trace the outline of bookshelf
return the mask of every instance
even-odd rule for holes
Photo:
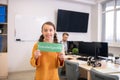
[[[7,52],[7,4],[4,4],[0,3],[0,53],[3,52]]]
[[[7,22],[8,18],[7,20],[8,15],[7,17],[8,13],[8,4],[7,6],[8,1],[6,0],[0,0],[0,79],[5,78],[7,78],[8,74],[8,61],[7,54],[8,56],[7,52],[8,54],[7,47],[7,43],[8,39],[7,41],[8,33],[7,35],[8,25],[8,20]]]

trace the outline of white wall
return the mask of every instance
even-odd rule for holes
[[[91,37],[92,41],[98,41],[97,37],[98,33],[98,11],[97,4],[95,5],[93,5],[91,9],[91,30],[90,28],[91,33]]]
[[[9,3],[8,2],[7,0],[0,0],[0,3],[5,4]]]
[[[65,1],[55,0],[9,0],[8,11],[8,64],[9,62],[8,67],[9,72],[21,71],[35,69],[30,65],[29,60],[30,62],[31,53],[34,42],[16,42],[15,39],[14,35],[15,21],[15,17],[17,14],[24,15],[29,15],[33,16],[44,17],[44,16],[48,18],[48,19],[56,24],[57,9],[59,8],[64,9],[78,11],[82,12],[86,12],[90,13],[89,24],[88,29],[88,33],[69,33],[70,35],[69,40],[76,40],[91,41],[91,24],[91,6],[86,4],[77,3],[73,3]],[[61,39],[62,33],[58,33],[59,40]],[[29,28],[28,30],[25,31],[29,31]]]

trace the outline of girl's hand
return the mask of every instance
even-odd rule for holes
[[[60,53],[59,52],[58,56],[60,60],[64,60],[64,54]]]
[[[34,53],[35,60],[36,58],[37,60],[39,56],[41,56],[40,50],[36,50]]]

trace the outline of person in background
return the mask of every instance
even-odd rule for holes
[[[32,55],[30,61],[31,65],[36,68],[35,76],[35,80],[59,80],[58,69],[60,67],[64,65],[64,52],[59,52],[61,53],[55,52],[46,52],[38,50],[38,42],[46,42],[51,43],[58,43],[58,40],[56,34],[56,30],[54,24],[51,22],[47,22],[42,25],[42,29],[41,30],[42,34],[37,42],[35,43],[32,51]]]
[[[66,55],[68,51],[68,45],[67,41],[68,41],[69,34],[65,32],[65,33],[62,34],[62,40],[59,42],[62,43],[64,46],[64,51]]]
[[[65,32],[62,34],[62,40],[60,42],[62,45],[63,43],[64,49],[65,54],[68,54],[68,41],[67,43],[69,35],[69,34]],[[64,75],[66,74],[65,69],[65,65],[61,68],[59,68],[59,75],[65,76]]]

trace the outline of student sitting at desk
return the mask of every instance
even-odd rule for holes
[[[65,32],[65,33],[62,34],[62,40],[59,42],[62,43],[64,45],[64,49],[66,55],[68,51],[68,45],[67,41],[68,41],[69,34]]]

